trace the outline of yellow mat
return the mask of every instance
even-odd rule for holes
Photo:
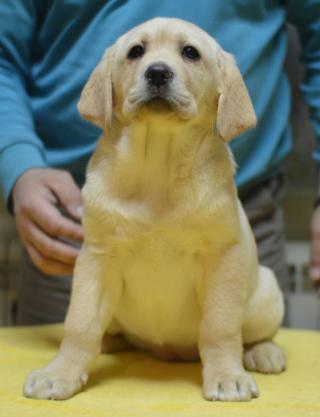
[[[85,390],[71,399],[59,402],[27,399],[22,396],[22,387],[24,379],[29,371],[47,364],[57,351],[62,336],[62,325],[30,327],[28,328],[0,329],[0,417],[174,417],[320,417],[320,332],[282,330],[276,339],[286,352],[288,361],[288,370],[280,375],[255,375],[261,394],[259,398],[247,403],[210,403],[201,398],[201,371],[199,363],[169,363],[158,360],[147,354],[139,352],[125,353],[114,355],[101,355],[97,361]]]

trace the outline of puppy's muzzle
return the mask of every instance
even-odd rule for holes
[[[179,79],[179,74],[172,69],[168,64],[162,61],[154,61],[146,66],[139,75],[138,80],[130,90],[124,102],[123,109],[123,113],[129,115],[133,115],[142,107],[146,108],[152,112],[167,112],[171,113],[174,112],[186,118],[194,117],[197,112],[197,105],[191,93],[187,90],[185,85]]]
[[[149,86],[155,87],[158,88],[166,86],[169,82],[173,79],[174,75],[170,68],[166,65],[166,64],[158,62],[160,63],[155,63],[149,66],[145,72],[145,78],[147,81]]]

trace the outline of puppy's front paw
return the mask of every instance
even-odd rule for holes
[[[31,398],[57,400],[67,399],[77,392],[80,391],[87,381],[88,375],[84,374],[80,376],[73,376],[72,374],[65,371],[49,370],[45,368],[43,369],[37,370],[30,373],[25,382],[24,389],[24,396]]]
[[[253,378],[247,373],[244,372],[239,374],[228,374],[216,375],[212,377],[209,381],[205,381],[203,388],[204,398],[210,401],[248,401],[252,398],[255,398],[259,396],[259,392],[256,384]]]
[[[283,352],[280,347],[273,342],[264,342],[254,345],[245,351],[244,356],[244,364],[246,369],[251,371],[255,371],[263,373],[273,374],[277,374],[281,372],[285,369],[286,365],[286,361],[285,356]]]

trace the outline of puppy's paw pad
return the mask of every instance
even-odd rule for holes
[[[245,373],[240,374],[230,375],[221,375],[211,379],[210,382],[205,383],[203,388],[204,392],[204,396],[206,400],[213,401],[248,401],[259,396],[259,392],[256,384],[253,378],[249,375]]]
[[[282,372],[286,367],[286,361],[285,356],[283,352],[279,346],[272,342],[264,342],[255,345],[245,351],[244,356],[244,365],[247,370],[270,374],[277,374]]]
[[[24,385],[24,395],[29,398],[45,399],[52,400],[62,400],[70,397],[75,393],[81,390],[81,389],[85,384],[87,380],[87,375],[83,375],[79,377],[74,377],[57,372],[42,369],[32,372],[27,378]]]

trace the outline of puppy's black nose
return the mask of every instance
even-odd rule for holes
[[[145,73],[145,77],[150,85],[157,86],[155,87],[160,87],[168,83],[173,77],[173,73],[170,68],[166,65],[162,63],[156,63],[148,67]]]

